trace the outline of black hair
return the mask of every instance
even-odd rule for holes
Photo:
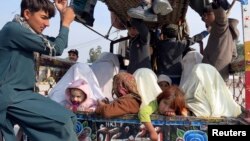
[[[168,37],[166,38],[177,38],[178,34],[178,26],[173,24],[170,24],[165,27],[163,27],[162,32],[163,35],[166,36]]]
[[[206,5],[203,9],[202,14],[203,16],[205,13],[209,13],[213,12],[213,9],[211,3],[210,5]]]
[[[24,16],[24,12],[27,8],[30,12],[37,12],[41,10],[42,10],[48,13],[49,17],[50,18],[55,16],[55,7],[51,1],[49,0],[22,0],[21,5],[21,16],[22,18]]]
[[[77,57],[78,55],[78,50],[76,49],[72,49],[67,52],[70,53],[76,54]]]
[[[128,28],[132,27],[131,23],[128,21],[126,21],[126,27]]]

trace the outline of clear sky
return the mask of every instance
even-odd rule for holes
[[[63,53],[62,57],[67,57],[67,51],[72,48],[75,48],[79,50],[79,59],[78,61],[82,62],[86,62],[89,57],[89,49],[98,47],[96,46],[101,46],[103,51],[109,51],[109,46],[110,42],[87,28],[83,25],[77,22],[73,22],[70,28],[68,48]],[[108,10],[106,5],[102,2],[98,1],[94,12],[94,16],[95,20],[93,28],[102,34],[106,35],[111,25],[110,13]],[[20,0],[7,0],[9,1],[2,2],[0,6],[0,28],[2,28],[5,23],[13,19],[14,15],[20,13]],[[194,35],[200,32],[205,29],[204,23],[201,20],[200,16],[196,13],[190,8],[189,9],[187,15],[187,19],[190,29],[190,36]],[[51,36],[55,36],[58,34],[59,26],[59,13],[57,13],[55,18],[50,19],[50,26],[44,30],[44,34]],[[239,2],[236,2],[231,12],[230,17],[236,18],[241,21],[238,27],[241,33],[240,38],[241,43],[242,41],[242,26],[241,17],[242,19],[241,10],[241,6]],[[116,28],[112,28],[111,31],[110,39],[114,39],[126,34],[126,31],[118,31],[118,33]],[[204,41],[204,46],[206,45],[207,37]],[[194,48],[197,48],[197,45],[194,45]]]

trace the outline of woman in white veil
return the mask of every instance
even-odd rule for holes
[[[112,94],[113,77],[117,74],[119,73],[120,68],[120,64],[118,58],[115,54],[107,52],[103,52],[97,60],[93,63],[91,67],[99,83],[101,89],[105,97],[106,97],[110,100],[108,101],[113,101]]]
[[[181,78],[179,86],[182,86],[187,79],[187,78],[190,74],[195,65],[201,63],[202,59],[203,59],[203,55],[200,53],[196,51],[189,51],[183,58],[181,62],[182,66],[182,70],[183,68]]]
[[[138,68],[133,74],[136,80],[138,90],[140,95],[142,99],[142,103],[140,107],[142,108],[142,107],[146,106],[151,102],[155,100],[156,98],[162,91],[157,82],[157,77],[155,73],[150,69],[146,68]]]
[[[99,84],[95,75],[92,70],[88,65],[89,64],[81,63],[77,63],[73,65],[69,68],[69,69],[65,74],[52,89],[49,93],[48,96],[53,100],[63,105],[64,107],[63,103],[64,103],[66,98],[65,95],[65,91],[68,86],[74,81],[79,79],[83,79],[84,80],[90,85],[91,89],[90,96],[95,100],[100,99],[104,99],[105,97],[102,92],[100,88]]]
[[[141,97],[141,100],[142,102],[140,106],[140,110],[138,114],[138,116],[141,122],[144,124],[148,131],[149,131],[151,140],[157,140],[158,136],[152,123],[151,124],[151,120],[150,115],[155,111],[152,109],[157,109],[158,104],[157,103],[156,99],[157,97],[162,91],[157,82],[157,77],[155,73],[150,69],[146,68],[138,68],[133,74],[136,80],[138,90]]]
[[[241,114],[241,109],[240,105],[237,104],[233,98],[233,95],[226,85],[223,79],[217,70],[217,69],[210,65],[201,63],[196,65],[195,66],[187,79],[181,87],[185,93],[185,97],[188,109],[193,112],[195,116],[202,117],[236,117]]]

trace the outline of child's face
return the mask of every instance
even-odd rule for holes
[[[77,54],[70,52],[69,54],[68,52],[68,57],[70,61],[72,61],[76,62],[78,58]]]
[[[159,104],[158,110],[160,114],[168,116],[174,116],[175,114],[174,108],[173,110],[170,106],[170,101],[167,99],[162,99]]]
[[[164,81],[159,82],[158,84],[162,90],[163,91],[169,87],[170,86],[168,82]]]
[[[207,24],[205,25],[211,26],[215,19],[215,16],[213,12],[206,12],[208,13],[204,13],[202,16],[202,20]]]
[[[70,99],[73,104],[79,104],[85,100],[86,99],[86,95],[82,90],[76,89],[74,89],[74,88],[70,90]]]
[[[129,36],[133,38],[134,37],[138,35],[138,32],[136,28],[134,27],[130,27],[129,29],[128,27],[128,32]]]
[[[41,34],[45,28],[49,26],[49,16],[48,12],[42,11],[44,10],[40,10],[37,12],[31,12],[30,10],[26,9],[24,12],[24,16],[25,20],[29,25],[37,34]]]

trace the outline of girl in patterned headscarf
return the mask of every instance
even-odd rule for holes
[[[98,101],[98,105],[95,112],[105,117],[106,118],[110,118],[115,117],[122,116],[126,114],[134,114],[138,113],[141,102],[141,99],[138,93],[136,82],[134,76],[126,72],[121,72],[114,76],[113,81],[113,96],[114,96],[118,97],[111,103],[106,103],[102,101]]]

